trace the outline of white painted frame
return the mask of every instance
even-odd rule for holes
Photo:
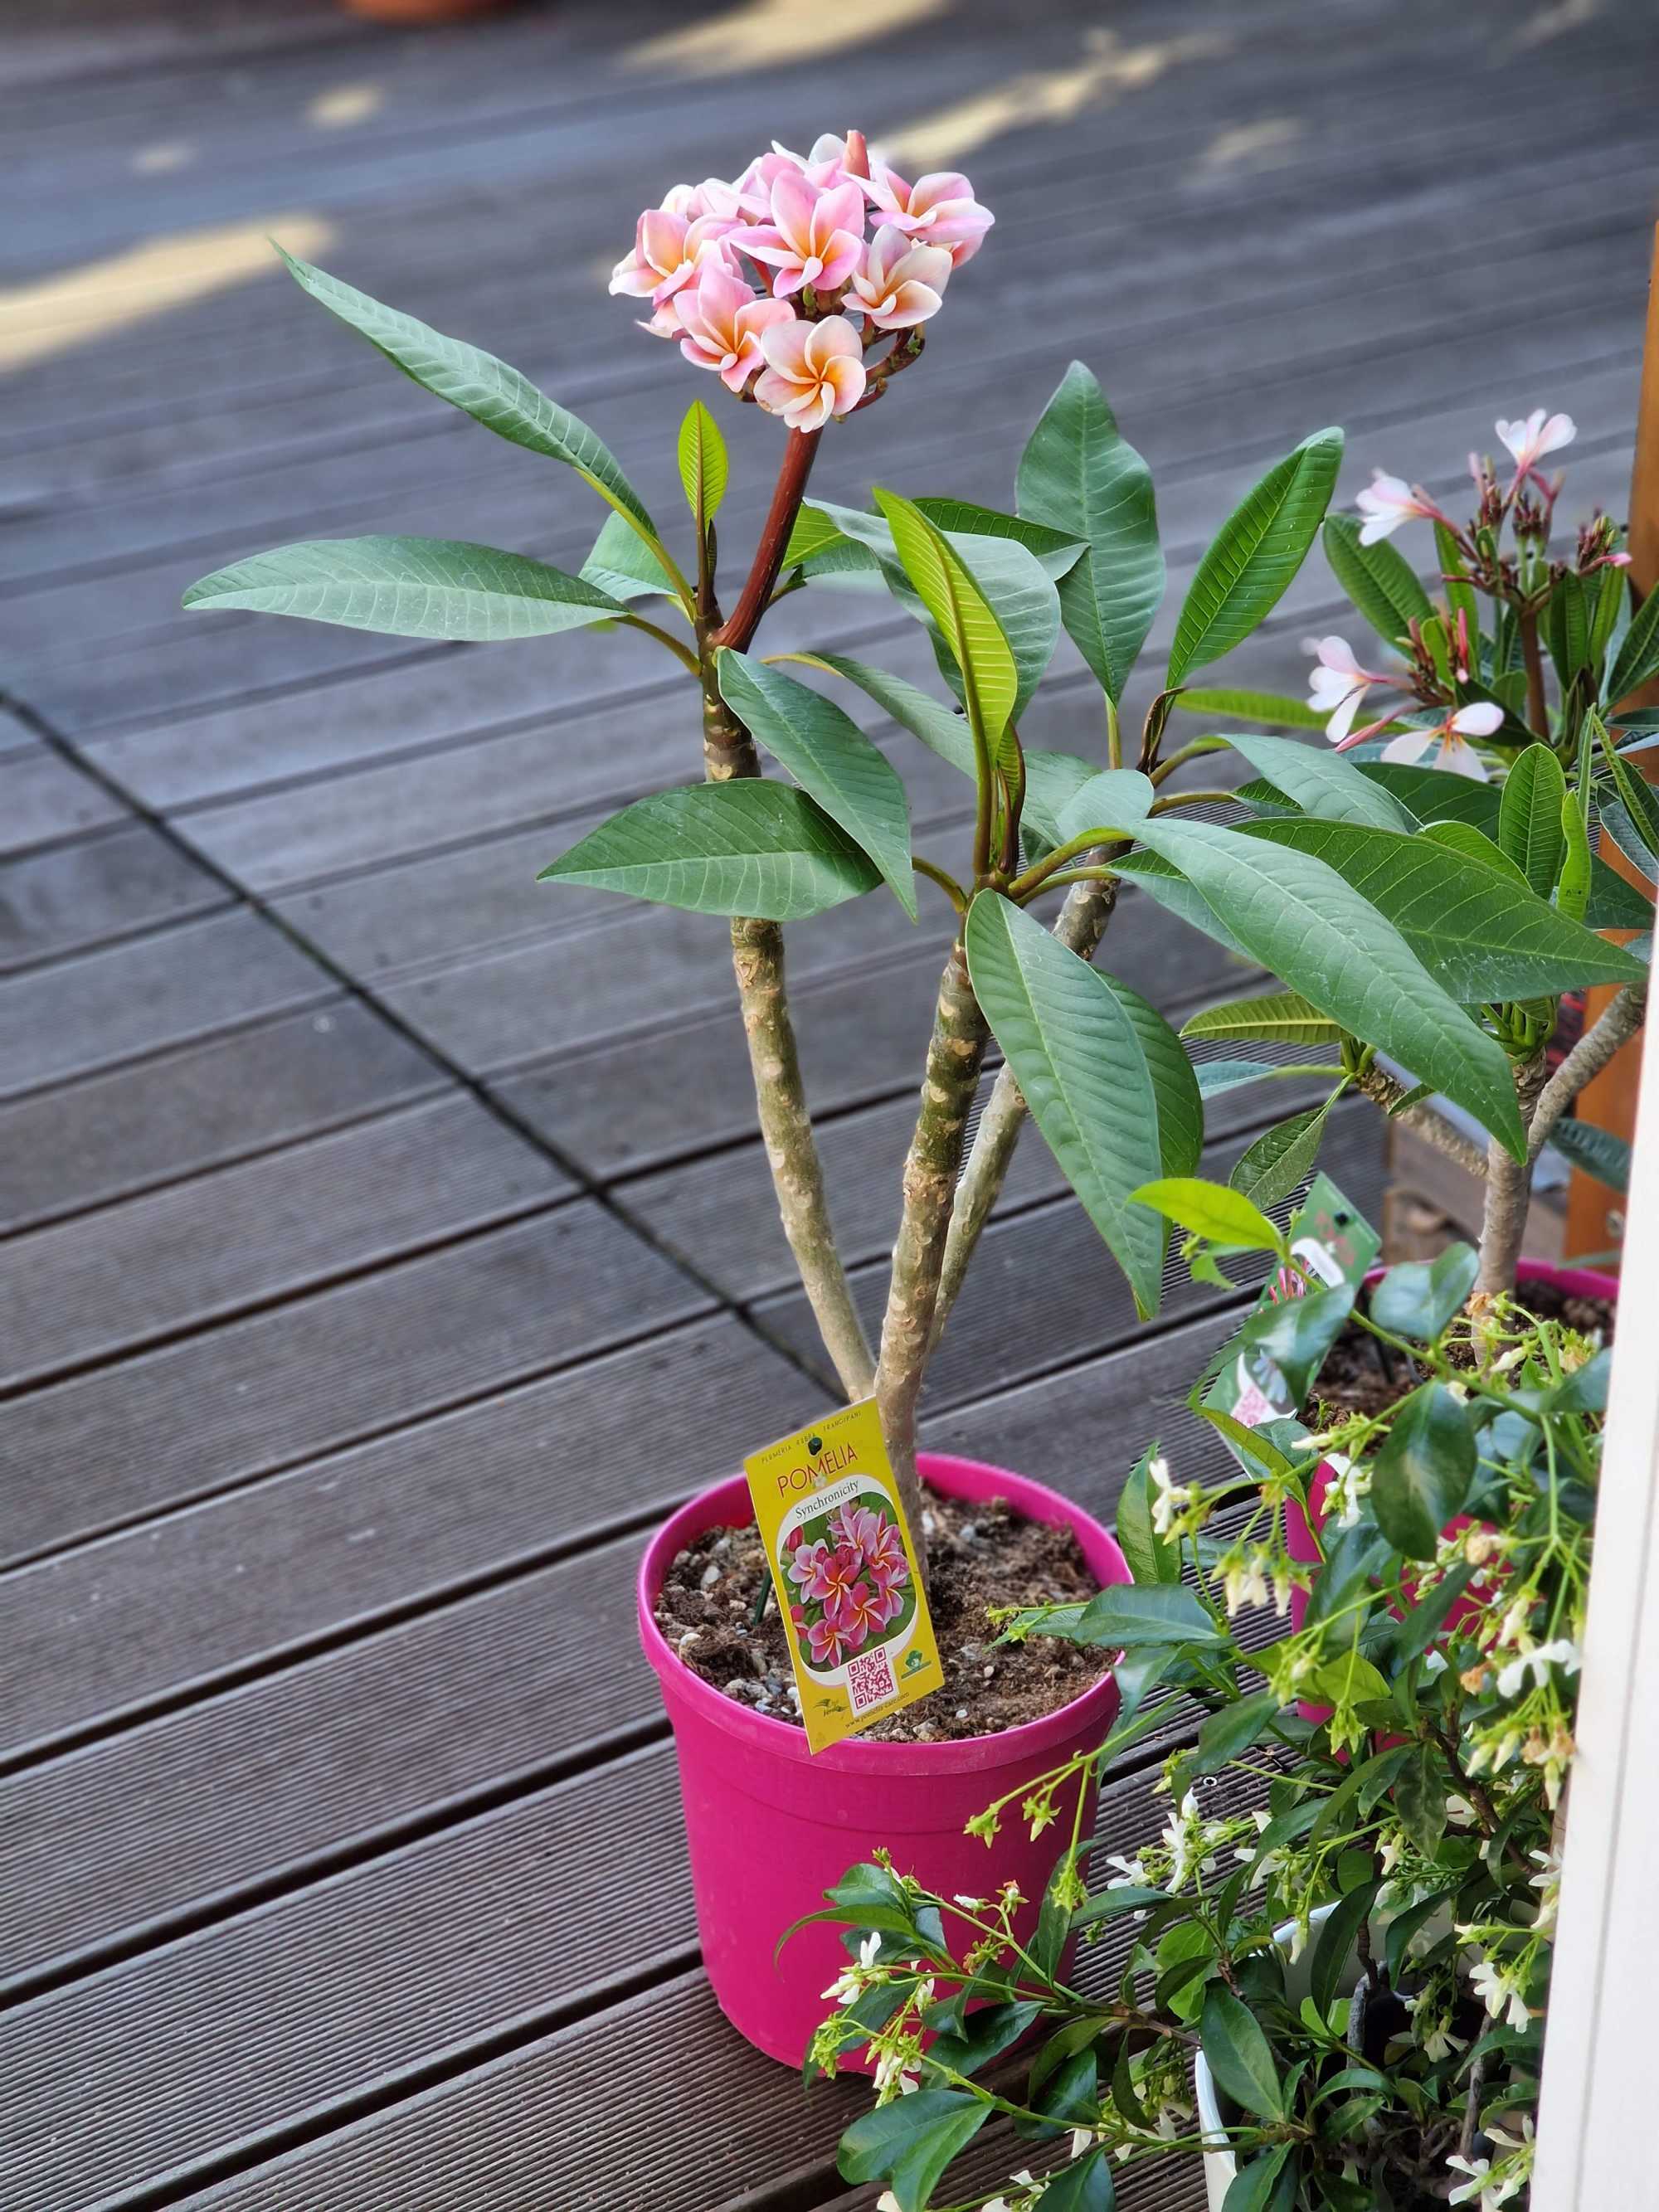
[[[1601,1483],[1557,1942],[1548,2014],[1532,2212],[1654,2212],[1659,2206],[1659,2161],[1652,2145],[1659,1996],[1659,1047],[1646,1030],[1635,1155],[1626,1214],[1618,1332]]]

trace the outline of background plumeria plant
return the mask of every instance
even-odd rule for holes
[[[922,1375],[1031,1114],[1149,1314],[1159,1301],[1168,1223],[1135,1194],[1152,1180],[1191,1175],[1202,1145],[1204,1092],[1182,1042],[1146,1000],[1092,961],[1126,880],[1283,983],[1206,1034],[1289,1036],[1321,1048],[1334,1085],[1433,1122],[1427,1096],[1443,1093],[1492,1135],[1495,1182],[1512,1188],[1540,1127],[1526,1085],[1557,994],[1595,981],[1640,986],[1644,963],[1593,933],[1629,918],[1629,888],[1588,855],[1587,841],[1614,791],[1633,825],[1648,820],[1606,725],[1589,705],[1659,665],[1659,617],[1626,619],[1622,571],[1590,562],[1568,580],[1594,616],[1583,649],[1616,664],[1601,693],[1573,656],[1560,728],[1526,727],[1511,701],[1510,647],[1538,610],[1505,599],[1492,640],[1478,639],[1464,603],[1480,588],[1537,596],[1550,569],[1534,532],[1505,568],[1487,518],[1437,612],[1387,544],[1358,545],[1339,574],[1435,674],[1441,690],[1402,716],[1502,702],[1491,749],[1534,747],[1526,861],[1501,826],[1469,821],[1469,779],[1440,767],[1334,757],[1316,744],[1243,732],[1166,743],[1176,711],[1304,727],[1316,718],[1299,702],[1203,688],[1197,678],[1248,638],[1279,601],[1321,531],[1343,450],[1339,431],[1319,430],[1273,465],[1223,524],[1188,581],[1152,703],[1127,732],[1121,709],[1166,585],[1151,477],[1086,368],[1069,368],[1016,464],[1010,512],[883,489],[859,509],[806,498],[816,452],[912,370],[994,221],[960,174],[900,175],[851,131],[797,155],[775,145],[734,179],[679,186],[641,216],[611,289],[646,308],[645,328],[677,344],[716,404],[750,403],[777,422],[782,448],[766,520],[729,597],[715,528],[732,466],[714,414],[695,399],[676,447],[690,521],[688,556],[595,432],[507,365],[290,258],[295,280],[416,382],[529,453],[567,465],[612,510],[579,573],[465,541],[383,537],[294,544],[234,564],[191,588],[186,605],[279,612],[403,635],[491,642],[610,625],[672,657],[700,708],[702,781],[641,799],[554,861],[544,876],[726,917],[762,1131],[783,1224],[829,1356],[849,1398],[874,1394],[925,1569],[915,1451]],[[946,941],[879,1338],[871,1346],[838,1253],[786,985],[783,927],[884,888],[916,920],[920,882],[946,922]],[[763,659],[753,648],[768,611],[799,591],[835,585],[883,592],[925,629],[939,670],[937,691],[830,649]],[[839,702],[848,697],[925,744],[969,781],[975,819],[965,870],[916,852],[900,769]],[[1042,748],[1040,685],[1063,629],[1101,688],[1101,746],[1092,758]],[[1310,1168],[1330,1101],[1253,1147],[1246,1176],[1261,1200]],[[1193,814],[1231,793],[1171,782],[1207,755],[1234,750],[1255,775],[1232,827]],[[967,1122],[993,1040],[1004,1056],[970,1149]],[[1205,1073],[1208,1090],[1279,1071],[1237,1060]],[[1531,465],[1507,498],[1512,530],[1537,506]]]
[[[1478,1327],[1463,1310],[1478,1258],[1465,1245],[1385,1274],[1359,1320],[1384,1357],[1420,1380],[1386,1413],[1340,1415],[1314,1401],[1302,1420],[1238,1434],[1252,1488],[1179,1482],[1153,1451],[1125,1487],[1118,1529],[1137,1579],[1081,1605],[1006,1615],[1006,1635],[1052,1634],[1120,1650],[1123,1705],[1110,1739],[977,1821],[1072,1820],[1070,1841],[1025,1943],[1013,1936],[1014,1899],[934,1896],[881,1859],[848,1871],[824,1916],[846,1923],[849,1959],[812,2057],[827,2071],[848,2056],[876,2066],[876,2106],[842,2137],[843,2175],[885,2184],[885,2211],[1110,2212],[1121,2165],[1177,2150],[1231,2149],[1237,2164],[1226,2212],[1415,2212],[1449,2203],[1521,2211],[1527,2196],[1559,1880],[1558,1834],[1569,1769],[1609,1352],[1500,1297]],[[1165,1762],[1163,1830],[1132,1855],[1103,1856],[1079,1831],[1084,1779],[1168,1723],[1175,1691],[1203,1709],[1196,1747]],[[992,2120],[1024,2139],[1024,2168],[988,2195],[951,2186],[949,2163]],[[1354,1290],[1310,1284],[1282,1309],[1316,1358],[1355,1310]],[[1304,1507],[1339,1468],[1318,1563],[1291,1555],[1284,1507]],[[1297,1266],[1279,1232],[1260,1217],[1255,1233],[1289,1275]],[[1201,2054],[1219,2114],[1200,2121],[1193,2068]],[[1248,1808],[1219,1814],[1205,1809],[1213,1777]]]

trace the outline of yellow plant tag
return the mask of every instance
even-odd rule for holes
[[[941,1686],[944,1679],[912,1541],[872,1399],[840,1410],[745,1459],[745,1470],[790,1650],[809,1747],[814,1753]]]

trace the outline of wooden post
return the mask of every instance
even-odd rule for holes
[[[1659,1883],[1654,1880],[1653,1847],[1659,1832],[1659,1759],[1655,1759],[1654,1715],[1659,1708],[1659,1363],[1652,1355],[1659,1339],[1659,1045],[1653,1024],[1646,1033],[1647,1078],[1630,1192],[1631,1206],[1597,1512],[1575,1758],[1571,1781],[1558,1934],[1549,2001],[1532,2212],[1631,2212],[1654,2202],[1655,2154],[1644,2118],[1653,2092],[1653,1991],[1659,1987]]]
[[[1630,575],[1643,599],[1659,586],[1659,225],[1656,225],[1629,513]],[[1607,1252],[1618,1248],[1627,1208],[1622,1200],[1595,1179],[1575,1171],[1570,1185],[1565,1248],[1567,1256]],[[1635,1132],[1641,1052],[1633,1042],[1581,1096],[1578,1116],[1630,1140]],[[1604,836],[1602,854],[1628,879],[1647,889]],[[1613,994],[1604,988],[1589,994],[1585,1024],[1593,1023]],[[1659,680],[1646,686],[1624,705],[1659,705]],[[1650,780],[1659,780],[1654,763],[1659,756],[1641,755],[1637,763]]]

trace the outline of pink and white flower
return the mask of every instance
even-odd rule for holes
[[[1482,781],[1487,781],[1485,766],[1468,738],[1493,736],[1504,721],[1504,709],[1494,702],[1478,702],[1448,713],[1440,723],[1426,728],[1414,728],[1394,738],[1382,749],[1382,760],[1402,764],[1419,764],[1434,748],[1438,750],[1430,766]]]
[[[678,294],[673,304],[678,315],[681,352],[690,363],[716,372],[731,392],[741,392],[750,378],[766,367],[761,337],[769,326],[793,320],[793,312],[787,301],[755,295],[750,286],[725,264],[710,260],[694,283]]]
[[[793,430],[817,431],[832,417],[848,415],[863,395],[867,380],[859,335],[844,316],[836,315],[814,324],[795,319],[770,325],[763,331],[761,342],[767,365],[755,385],[755,398],[769,411],[781,415]]]
[[[672,335],[678,321],[671,315],[664,329],[657,326],[675,296],[698,276],[709,256],[725,263],[729,256],[722,241],[732,227],[718,216],[689,217],[667,206],[644,211],[638,219],[635,248],[614,268],[608,289],[611,294],[650,299],[659,315],[649,326],[662,335]]]
[[[834,292],[847,283],[860,259],[864,231],[863,194],[858,184],[851,181],[820,191],[792,166],[772,179],[769,194],[770,220],[746,230],[741,240],[743,252],[773,269],[772,290],[777,297],[787,297],[809,286],[817,292]]]
[[[1350,736],[1358,711],[1370,688],[1377,684],[1394,685],[1397,679],[1387,672],[1370,671],[1361,665],[1346,639],[1334,634],[1308,642],[1317,656],[1316,665],[1310,671],[1309,707],[1329,716],[1325,727],[1328,741],[1340,748],[1358,741],[1358,735]]]
[[[885,1589],[873,1581],[860,1579],[848,1590],[837,1609],[843,1632],[857,1649],[872,1635],[878,1636],[901,1608],[902,1601],[896,1592]]]
[[[862,313],[877,330],[895,331],[915,326],[937,313],[943,303],[942,294],[953,266],[949,251],[942,246],[918,245],[895,226],[884,223],[865,251],[861,264],[852,271],[848,308]]]
[[[1407,520],[1421,518],[1448,524],[1448,519],[1419,488],[1410,486],[1402,478],[1374,469],[1372,486],[1358,493],[1356,503],[1366,518],[1359,532],[1359,544],[1367,546],[1386,538]]]
[[[797,1528],[787,1540],[785,1548],[789,1553],[786,1570],[791,1581],[809,1595],[813,1594],[809,1586],[819,1578],[821,1571],[833,1558],[832,1547],[822,1539],[808,1543],[802,1540],[802,1532]]]
[[[970,182],[962,173],[928,173],[909,184],[885,162],[872,161],[871,176],[861,187],[880,223],[898,228],[921,243],[949,249],[953,266],[960,266],[976,252],[994,221],[992,212],[975,201]]]
[[[1527,477],[1537,475],[1537,464],[1546,456],[1565,447],[1576,438],[1576,425],[1569,415],[1560,412],[1547,415],[1545,410],[1538,407],[1522,420],[1511,421],[1498,420],[1495,426],[1498,436],[1516,461],[1516,474],[1511,490],[1518,489]]]
[[[856,1651],[866,1639],[867,1630],[861,1623],[848,1620],[839,1607],[827,1608],[819,1620],[812,1623],[807,1632],[808,1648],[812,1662],[821,1667],[839,1665],[845,1653]]]

